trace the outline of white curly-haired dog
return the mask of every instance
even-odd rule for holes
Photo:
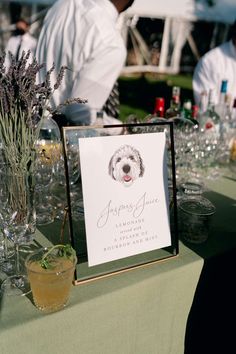
[[[143,176],[144,172],[144,167],[142,159],[138,150],[133,147],[129,145],[122,145],[113,155],[109,163],[109,175],[115,180],[122,183],[126,186],[130,186],[136,179]]]

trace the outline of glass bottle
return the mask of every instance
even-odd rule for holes
[[[38,155],[42,163],[44,163],[51,167],[53,172],[57,169],[59,161],[61,160],[62,152],[62,148],[61,135],[59,127],[55,120],[50,115],[42,118],[40,130],[38,139],[36,144],[37,150]]]
[[[167,119],[171,118],[178,117],[181,115],[180,104],[180,87],[176,86],[175,85],[172,89],[172,96],[170,104],[170,107],[166,110],[166,114],[165,115]]]
[[[144,118],[144,122],[151,123],[157,123],[161,121],[165,118],[165,99],[162,97],[156,97],[155,100],[155,104],[154,109],[152,114],[150,114]]]
[[[183,105],[182,113],[183,113],[184,118],[189,119],[191,119],[192,115],[192,103],[191,99],[185,99]]]
[[[231,126],[232,118],[231,101],[231,97],[228,95],[226,95],[225,98],[225,103],[224,114],[225,115],[221,116],[221,133],[226,134],[226,136],[229,132]]]
[[[203,114],[206,111],[208,103],[208,95],[207,91],[202,91],[200,95],[199,109],[198,112],[197,116],[199,119],[199,116]]]
[[[183,105],[181,115],[182,119],[186,120],[186,122],[188,122],[193,129],[196,129],[198,126],[198,122],[197,117],[199,109],[200,108],[196,105],[192,105],[192,103],[191,99],[185,99]]]
[[[207,108],[205,112],[199,114],[199,127],[201,131],[206,133],[208,135],[212,136],[214,135],[215,137],[219,136],[220,130],[220,117],[216,111],[215,110],[214,100],[213,99],[214,91],[211,89],[209,92],[208,103]]]
[[[156,97],[155,100],[155,105],[153,114],[155,117],[159,117],[163,118],[164,117],[165,109],[165,99],[162,97]]]
[[[221,142],[220,129],[220,119],[219,115],[215,112],[214,103],[214,91],[210,89],[209,93],[208,104],[206,111],[199,115],[198,144],[199,148],[198,155],[200,159],[199,160],[202,170],[202,174],[204,174],[206,178],[210,178],[212,179],[219,178],[221,172],[218,165],[219,161],[219,157]]]
[[[44,139],[46,143],[51,143],[60,142],[61,140],[61,136],[59,127],[55,120],[49,115],[50,116],[43,117],[41,123],[40,121],[41,127],[40,125],[39,139],[42,142]]]
[[[224,117],[225,112],[226,108],[227,92],[228,81],[226,80],[222,80],[221,85],[220,93],[218,102],[215,106],[215,111],[216,111],[222,120]]]
[[[198,119],[199,107],[198,105],[194,105],[192,106],[191,115],[191,119],[197,122],[198,125],[198,121],[197,121]]]
[[[192,103],[191,99],[185,99],[183,103],[183,104],[182,108],[179,109],[179,113],[175,116],[168,119],[172,121],[173,121],[176,128],[176,129],[180,129],[183,134],[187,135],[195,129],[195,125],[198,123],[192,119]],[[185,138],[187,139],[186,135]]]
[[[199,126],[198,120],[199,106],[195,105],[193,105],[192,104],[191,109],[189,113],[188,111],[185,118],[192,124],[192,128],[195,130],[198,129],[198,124]]]

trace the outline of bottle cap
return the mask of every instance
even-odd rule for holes
[[[172,91],[172,96],[179,96],[180,94],[180,87],[178,86],[173,86]]]
[[[192,103],[190,99],[187,99],[185,100],[183,105],[185,109],[190,110],[192,109]]]

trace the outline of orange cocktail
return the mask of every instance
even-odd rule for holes
[[[47,269],[43,268],[40,262],[43,254],[47,250],[41,250],[36,252],[35,252],[28,257],[26,261],[26,267],[35,305],[39,309],[45,312],[53,312],[61,309],[67,304],[74,276],[76,261],[76,256],[70,259],[56,255],[50,256],[50,267]]]

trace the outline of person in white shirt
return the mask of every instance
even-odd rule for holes
[[[27,21],[23,19],[19,19],[16,23],[16,28],[13,34],[9,39],[6,45],[5,51],[6,53],[6,57],[5,64],[7,68],[9,67],[10,63],[10,59],[9,52],[18,60],[19,60],[23,51],[26,53],[30,50],[30,56],[29,61],[31,61],[35,54],[37,42],[36,38],[29,33],[30,26],[28,22]]]
[[[64,114],[69,125],[89,125],[95,122],[97,112],[102,110],[121,71],[126,58],[126,49],[124,41],[119,31],[116,26],[118,15],[132,5],[134,0],[58,0],[48,12],[41,30],[36,51],[36,58],[39,64],[45,63],[45,71],[41,70],[39,80],[45,78],[45,72],[51,68],[54,62],[55,68],[51,75],[51,80],[52,84],[55,82],[61,66],[66,66],[70,69],[65,71],[65,75],[60,86],[53,95],[51,104],[54,108],[63,103],[66,99],[79,97],[88,100],[87,104],[72,104],[65,108]],[[120,121],[108,116],[104,114],[104,124],[120,123]]]
[[[199,105],[202,92],[204,91],[208,93],[210,89],[213,89],[215,93],[214,96],[214,103],[217,104],[218,103],[222,80],[228,80],[227,93],[231,96],[232,100],[236,97],[236,20],[231,29],[231,39],[224,43],[207,52],[199,61],[195,68],[193,76],[193,80],[192,84],[195,102],[198,106]]]

